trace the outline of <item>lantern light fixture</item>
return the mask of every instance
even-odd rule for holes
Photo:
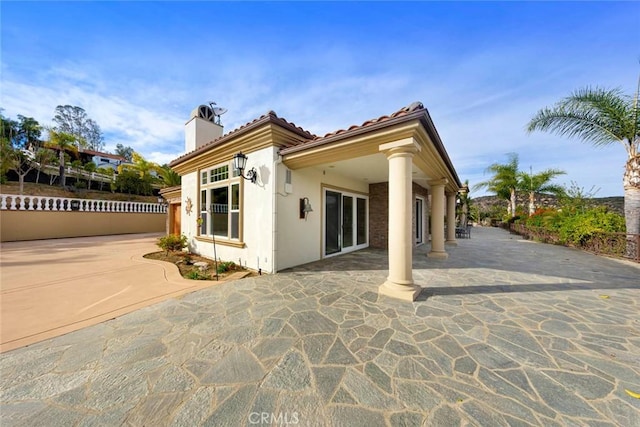
[[[257,180],[257,172],[255,168],[252,168],[246,172],[246,177],[244,173],[243,173],[246,167],[246,164],[248,157],[241,152],[238,153],[233,156],[234,164],[234,169],[236,169],[241,177],[250,181],[255,184]]]
[[[307,219],[307,216],[309,212],[313,212],[310,202],[308,198],[309,197],[305,197],[300,199],[299,209],[300,219]]]

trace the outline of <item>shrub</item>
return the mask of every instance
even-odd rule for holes
[[[234,262],[221,262],[219,263],[218,264],[217,273],[220,274],[226,272],[230,270],[234,270],[236,266]]]
[[[598,207],[568,215],[563,216],[563,220],[557,227],[560,239],[564,242],[576,245],[583,245],[589,238],[598,233],[625,232],[625,222],[624,217],[609,211],[604,207]]]
[[[551,228],[559,212],[554,209],[546,208],[538,208],[534,213],[527,218],[525,222],[527,226],[538,227],[544,227]]]
[[[209,276],[205,273],[201,272],[199,269],[196,269],[192,270],[186,274],[186,278],[193,280],[208,280]]]
[[[158,239],[157,246],[158,246],[168,254],[171,251],[180,251],[188,246],[187,239],[185,235],[179,235],[169,234]]]

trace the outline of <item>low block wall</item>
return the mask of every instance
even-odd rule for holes
[[[165,232],[166,214],[162,213],[153,214],[147,213],[116,213],[86,212],[55,212],[33,211],[12,211],[2,210],[0,214],[0,241],[4,242],[60,238],[155,232]]]
[[[23,195],[24,196],[0,194],[0,242],[76,237],[157,232],[165,232],[167,216],[165,204],[81,199]]]

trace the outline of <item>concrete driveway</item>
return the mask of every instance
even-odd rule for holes
[[[0,352],[7,351],[86,327],[161,301],[212,285],[217,282],[192,281],[183,279],[176,268],[170,264],[144,259],[141,255],[159,250],[155,243],[160,234],[135,234],[131,235],[105,236],[2,243],[0,247]]]

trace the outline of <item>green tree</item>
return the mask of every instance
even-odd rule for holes
[[[158,172],[163,184],[163,187],[168,187],[179,186],[181,183],[181,177],[166,164],[161,166],[158,170]]]
[[[474,190],[484,188],[496,194],[498,198],[504,199],[508,201],[508,212],[512,217],[516,217],[516,192],[519,187],[518,175],[519,169],[519,159],[516,153],[508,153],[508,162],[504,164],[494,163],[486,169],[486,173],[492,173],[493,175],[489,180],[479,183],[474,186]]]
[[[18,115],[18,122],[17,133],[15,139],[14,146],[24,148],[30,148],[34,153],[41,144],[40,140],[42,132],[42,127],[34,118],[21,115]]]
[[[126,146],[121,145],[123,144],[117,144],[116,147],[115,154],[116,154],[124,158],[129,162],[133,161],[132,160],[133,155],[134,151],[132,147]]]
[[[46,167],[54,163],[56,156],[55,152],[53,150],[45,148],[39,148],[35,154],[35,159],[37,172],[36,179],[36,183],[39,183],[40,174]]]
[[[19,131],[19,123],[16,121],[6,117],[1,113],[2,109],[0,109],[0,136],[3,140],[8,142],[10,146],[14,146],[14,140]]]
[[[107,167],[99,167],[101,168],[97,168],[97,173],[110,177],[111,177],[111,184],[113,181],[113,177],[115,172],[113,168]],[[100,191],[102,191],[104,183],[104,178],[100,177]]]
[[[2,109],[0,109],[0,183],[5,183],[7,179],[6,174],[12,168],[13,162],[11,155],[13,148],[11,140],[12,140],[13,136],[17,131],[17,127],[18,123],[16,121],[6,117],[2,113]]]
[[[13,160],[12,156],[14,150],[10,143],[9,139],[3,136],[0,140],[0,183],[4,184],[7,182],[7,178],[6,174],[12,169],[13,165]]]
[[[76,143],[76,136],[63,132],[59,132],[52,129],[49,132],[49,141],[46,145],[51,148],[54,148],[58,150],[59,160],[59,166],[60,186],[63,187],[66,185],[65,167],[65,153],[67,150],[77,154]]]
[[[58,105],[55,110],[53,121],[56,122],[55,131],[74,135],[82,147],[92,149],[98,151],[102,150],[104,146],[103,136],[99,126],[96,122],[89,117],[84,109],[78,106],[64,105]]]
[[[84,166],[81,160],[73,160],[70,165],[72,170],[75,174],[76,178],[76,182],[75,187],[78,188],[83,187],[82,180],[81,182],[83,167]]]
[[[627,159],[623,176],[626,232],[632,234],[640,234],[640,107],[638,103],[640,88],[640,76],[635,97],[624,94],[620,89],[588,88],[579,89],[561,100],[551,108],[545,108],[538,111],[527,125],[528,132],[545,131],[571,138],[578,138],[595,146],[601,146],[619,143],[623,146],[627,154]],[[628,245],[628,255],[635,251],[630,251],[631,245]]]
[[[465,180],[463,187],[458,196],[460,208],[460,227],[466,227],[469,219],[469,213],[471,202],[469,187],[469,181]]]
[[[30,157],[25,151],[18,148],[9,147],[9,149],[3,152],[3,156],[7,157],[9,164],[9,168],[14,170],[18,174],[19,180],[19,194],[23,194],[24,184],[24,178],[35,166],[35,164]]]
[[[558,169],[547,169],[534,175],[532,171],[528,173],[521,170],[518,174],[519,184],[520,190],[528,194],[529,198],[529,216],[535,212],[536,206],[535,202],[536,196],[543,195],[547,195],[551,194],[557,196],[563,195],[564,187],[550,182],[557,176],[566,174],[566,172]]]
[[[153,190],[152,185],[152,177],[149,175],[141,176],[140,173],[134,170],[122,170],[117,176],[115,182],[115,187],[119,192],[131,194],[146,195],[151,195]]]
[[[89,161],[89,162],[85,164],[83,168],[86,173],[87,171],[88,175],[88,187],[89,191],[91,189],[93,173],[97,171],[97,166],[93,161]]]
[[[118,167],[120,173],[121,172],[127,170],[132,170],[137,172],[142,179],[146,176],[151,176],[153,171],[157,173],[160,169],[160,166],[155,163],[148,161],[140,154],[136,152],[133,152],[131,164],[123,164]]]

